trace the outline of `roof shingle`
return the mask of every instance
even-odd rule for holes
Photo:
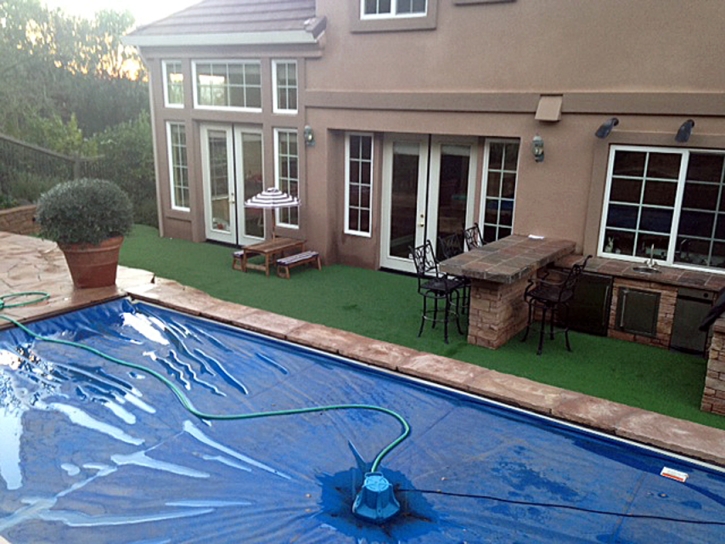
[[[291,31],[306,30],[309,21],[316,16],[316,0],[205,0],[160,20],[138,28],[128,35],[132,37],[213,34],[225,34]]]

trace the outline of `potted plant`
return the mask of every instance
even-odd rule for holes
[[[40,227],[40,236],[56,242],[64,254],[75,286],[81,288],[102,287],[115,285],[119,253],[125,235],[129,233],[133,224],[132,204],[127,194],[111,181],[85,178],[60,183],[41,195],[37,203],[36,220]]]

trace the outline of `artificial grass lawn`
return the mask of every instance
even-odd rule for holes
[[[421,303],[414,277],[339,265],[323,266],[322,271],[306,267],[294,268],[290,281],[255,271],[244,273],[231,268],[231,248],[215,244],[160,238],[156,229],[137,225],[121,249],[121,265],[152,271],[157,275],[201,290],[217,298],[356,333],[365,336],[452,358],[521,377],[710,426],[725,429],[725,417],[701,412],[699,407],[705,379],[706,361],[701,357],[575,332],[570,333],[573,352],[566,351],[563,336],[557,336],[554,341],[546,340],[542,356],[536,356],[537,335],[533,333],[525,344],[516,338],[496,351],[469,345],[453,326],[448,346],[444,343],[442,329],[425,329],[421,337],[417,338]]]

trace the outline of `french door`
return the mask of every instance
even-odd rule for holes
[[[202,164],[205,212],[205,229],[206,239],[238,245],[245,245],[257,242],[264,238],[264,210],[244,207],[244,201],[264,190],[262,134],[260,130],[239,126],[210,124],[201,126]]]
[[[428,238],[437,250],[437,238],[457,233],[473,223],[476,166],[477,162],[477,143],[475,138],[461,138],[440,136],[391,134],[386,136],[383,148],[383,206],[381,226],[381,267],[408,272],[414,272],[410,248],[423,244]]]

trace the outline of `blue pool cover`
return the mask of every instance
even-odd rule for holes
[[[198,410],[214,413],[248,413],[338,404],[370,404],[396,411],[410,423],[411,436],[383,458],[380,469],[394,489],[401,511],[385,523],[370,523],[350,513],[363,477],[354,450],[368,463],[401,433],[401,423],[386,413],[367,410],[347,410],[234,421],[206,421],[189,414],[168,387],[155,378],[74,347],[37,340],[17,327],[0,332],[0,535],[13,544],[47,542],[144,543],[212,542],[247,543],[480,543],[484,542],[709,543],[725,542],[725,475],[716,468],[668,455],[326,355],[150,305],[121,300],[32,324],[31,331],[49,337],[82,343],[120,359],[152,368],[177,384]]]

